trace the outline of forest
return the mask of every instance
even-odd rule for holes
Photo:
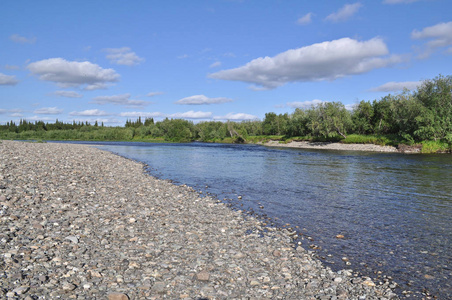
[[[41,140],[125,141],[174,142],[189,142],[194,141],[228,143],[251,143],[264,142],[271,139],[285,141],[299,140],[340,142],[345,143],[368,143],[384,145],[422,145],[422,152],[452,152],[452,76],[438,76],[434,79],[426,80],[414,91],[407,91],[394,95],[390,94],[378,100],[358,102],[350,112],[341,102],[326,102],[304,109],[297,108],[293,113],[278,114],[271,112],[265,114],[264,120],[233,122],[206,121],[197,123],[181,119],[166,119],[156,122],[152,119],[127,120],[124,126],[110,127],[103,124],[83,122],[65,123],[57,120],[53,123],[45,123],[41,121],[29,122],[21,119],[18,125],[12,121],[0,126],[0,139]]]

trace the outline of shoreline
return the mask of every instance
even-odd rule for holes
[[[296,141],[292,141],[288,143],[281,143],[278,141],[272,140],[261,144],[268,147],[280,147],[291,148],[308,149],[329,150],[352,151],[363,151],[378,152],[397,153],[401,153],[396,147],[392,146],[384,146],[372,144],[345,144],[334,142],[312,142],[302,141],[300,142]]]
[[[0,265],[5,274],[0,277],[0,296],[28,298],[47,296],[53,298],[130,299],[233,299],[248,297],[256,299],[315,299],[319,298],[355,299],[365,295],[367,299],[398,299],[389,287],[390,282],[379,284],[366,277],[360,277],[351,270],[333,271],[314,258],[311,252],[301,247],[294,249],[291,237],[295,232],[266,227],[257,219],[229,208],[222,202],[209,196],[202,196],[188,186],[177,186],[151,176],[144,171],[143,164],[87,145],[50,143],[34,143],[3,141],[0,145]]]

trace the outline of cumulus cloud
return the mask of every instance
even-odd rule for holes
[[[97,109],[86,109],[88,110],[80,111],[73,111],[69,113],[72,116],[109,116],[110,114],[105,111]]]
[[[93,98],[93,103],[101,105],[111,104],[138,107],[146,106],[146,105],[150,104],[150,102],[141,100],[137,100],[129,99],[131,95],[127,93],[127,94],[118,95],[104,96],[100,96]]]
[[[212,113],[211,112],[207,112],[197,111],[198,112],[192,111],[187,111],[189,112],[180,113],[176,113],[168,115],[168,117],[172,118],[191,119],[208,119],[212,117]]]
[[[234,100],[227,98],[221,97],[215,98],[211,98],[207,97],[204,95],[196,95],[184,98],[183,98],[175,102],[177,104],[193,105],[214,104],[219,104],[224,103],[231,102]]]
[[[84,96],[74,91],[66,91],[58,90],[60,91],[55,91],[53,94],[59,97],[74,98],[80,98]]]
[[[339,22],[348,20],[351,17],[358,12],[358,10],[362,7],[362,3],[356,2],[358,3],[351,4],[347,4],[345,5],[340,9],[338,11],[327,16],[325,19],[326,20],[334,22]]]
[[[14,41],[13,42],[25,44],[24,43],[32,44],[36,42],[36,37],[28,38],[21,36],[17,34],[14,34],[10,36],[10,40]]]
[[[124,117],[139,118],[137,117],[152,118],[165,118],[188,119],[207,119],[211,118],[212,114],[211,112],[192,111],[188,111],[188,112],[169,114],[165,114],[160,112],[123,112],[119,114],[120,116]]]
[[[396,55],[388,56],[389,52],[385,43],[379,38],[374,38],[367,41],[359,41],[349,38],[343,38],[336,40],[323,42],[296,49],[292,49],[272,57],[257,58],[243,66],[237,68],[225,70],[210,74],[209,77],[218,79],[248,82],[262,87],[268,89],[276,88],[290,82],[303,82],[312,81],[333,80],[350,75],[365,73],[377,68],[381,68],[401,62],[402,58]]]
[[[0,73],[0,85],[15,85],[19,82],[16,78],[16,77],[11,75],[7,75]]]
[[[257,116],[249,114],[243,113],[228,113],[227,115],[223,116],[216,116],[212,118],[215,120],[232,120],[237,121],[250,120],[254,120],[259,119]]]
[[[54,82],[59,86],[64,88],[85,86],[85,90],[90,90],[104,88],[106,87],[106,83],[118,81],[120,76],[112,69],[104,69],[97,65],[87,61],[84,62],[70,61],[60,58],[52,58],[30,63],[27,67],[34,75],[38,76],[41,80]]]
[[[121,65],[125,65],[129,66],[136,65],[140,63],[145,61],[145,59],[138,56],[128,47],[124,47],[120,48],[108,48],[103,50],[108,53],[106,57],[109,59],[110,63]]]
[[[152,97],[164,94],[163,92],[151,92],[146,95],[148,97]]]
[[[370,89],[370,91],[375,92],[392,92],[403,91],[404,89],[413,90],[417,89],[422,83],[422,81],[406,81],[404,82],[389,82],[374,88]]]
[[[61,114],[63,111],[63,109],[60,109],[56,107],[48,107],[44,108],[37,109],[33,112],[36,114]]]
[[[452,53],[452,22],[447,23],[440,23],[433,26],[427,27],[421,30],[422,31],[414,30],[411,34],[411,38],[413,39],[430,40],[426,43],[424,52],[420,56],[420,58],[424,58],[429,56],[432,53],[438,48],[450,47],[446,51],[446,53]]]
[[[119,114],[119,116],[124,117],[136,118],[141,117],[146,118],[150,118],[165,117],[165,115],[163,113],[159,112],[123,112]]]
[[[115,118],[75,118],[76,119],[71,119],[71,121],[75,121],[76,123],[80,122],[84,123],[87,122],[91,124],[93,124],[97,121],[98,123],[111,124],[118,124],[123,122]]]
[[[300,102],[300,101],[293,102],[289,102],[288,101],[287,106],[294,108],[300,108],[304,109],[309,108],[313,106],[317,106],[319,104],[327,102],[328,101],[324,101],[317,99],[313,99],[315,100],[308,101],[304,101]]]
[[[311,23],[312,22],[312,18],[313,14],[314,13],[310,12],[308,13],[302,17],[297,20],[297,24],[302,25],[306,25]]]

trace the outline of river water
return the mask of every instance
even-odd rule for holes
[[[403,291],[408,291],[411,299],[423,297],[422,292],[444,299],[452,299],[452,155],[406,155],[395,153],[382,153],[276,148],[253,145],[233,145],[194,143],[186,144],[160,144],[113,142],[100,143],[100,148],[147,164],[151,175],[163,179],[169,179],[178,184],[186,184],[204,193],[212,193],[235,208],[260,216],[265,221],[276,226],[290,226],[302,234],[298,241],[307,249],[316,251],[318,257],[335,270],[351,269],[380,281],[383,275],[390,276],[400,285],[396,292],[403,296]],[[345,238],[336,238],[341,234]],[[349,264],[343,261],[345,256]]]

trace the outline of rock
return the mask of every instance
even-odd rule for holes
[[[13,292],[17,294],[17,295],[21,295],[26,293],[29,289],[29,287],[27,286],[21,286],[19,287],[14,289]]]
[[[62,287],[63,290],[66,291],[71,291],[75,290],[77,286],[74,284],[69,282],[65,282]]]
[[[163,282],[155,282],[152,288],[152,291],[159,294],[164,294],[166,289],[166,284]]]
[[[108,300],[129,300],[129,298],[126,294],[120,293],[111,293],[109,294],[108,295]]]
[[[79,241],[77,237],[75,236],[68,236],[64,239],[66,239],[75,244],[78,244]]]
[[[261,284],[257,281],[255,280],[251,280],[253,281],[250,281],[250,286],[257,286]]]
[[[210,274],[209,273],[205,271],[203,271],[199,272],[196,276],[197,280],[202,281],[208,281],[210,277]]]
[[[339,234],[335,236],[337,237],[335,238],[340,239],[344,239],[344,235],[340,234]]]

